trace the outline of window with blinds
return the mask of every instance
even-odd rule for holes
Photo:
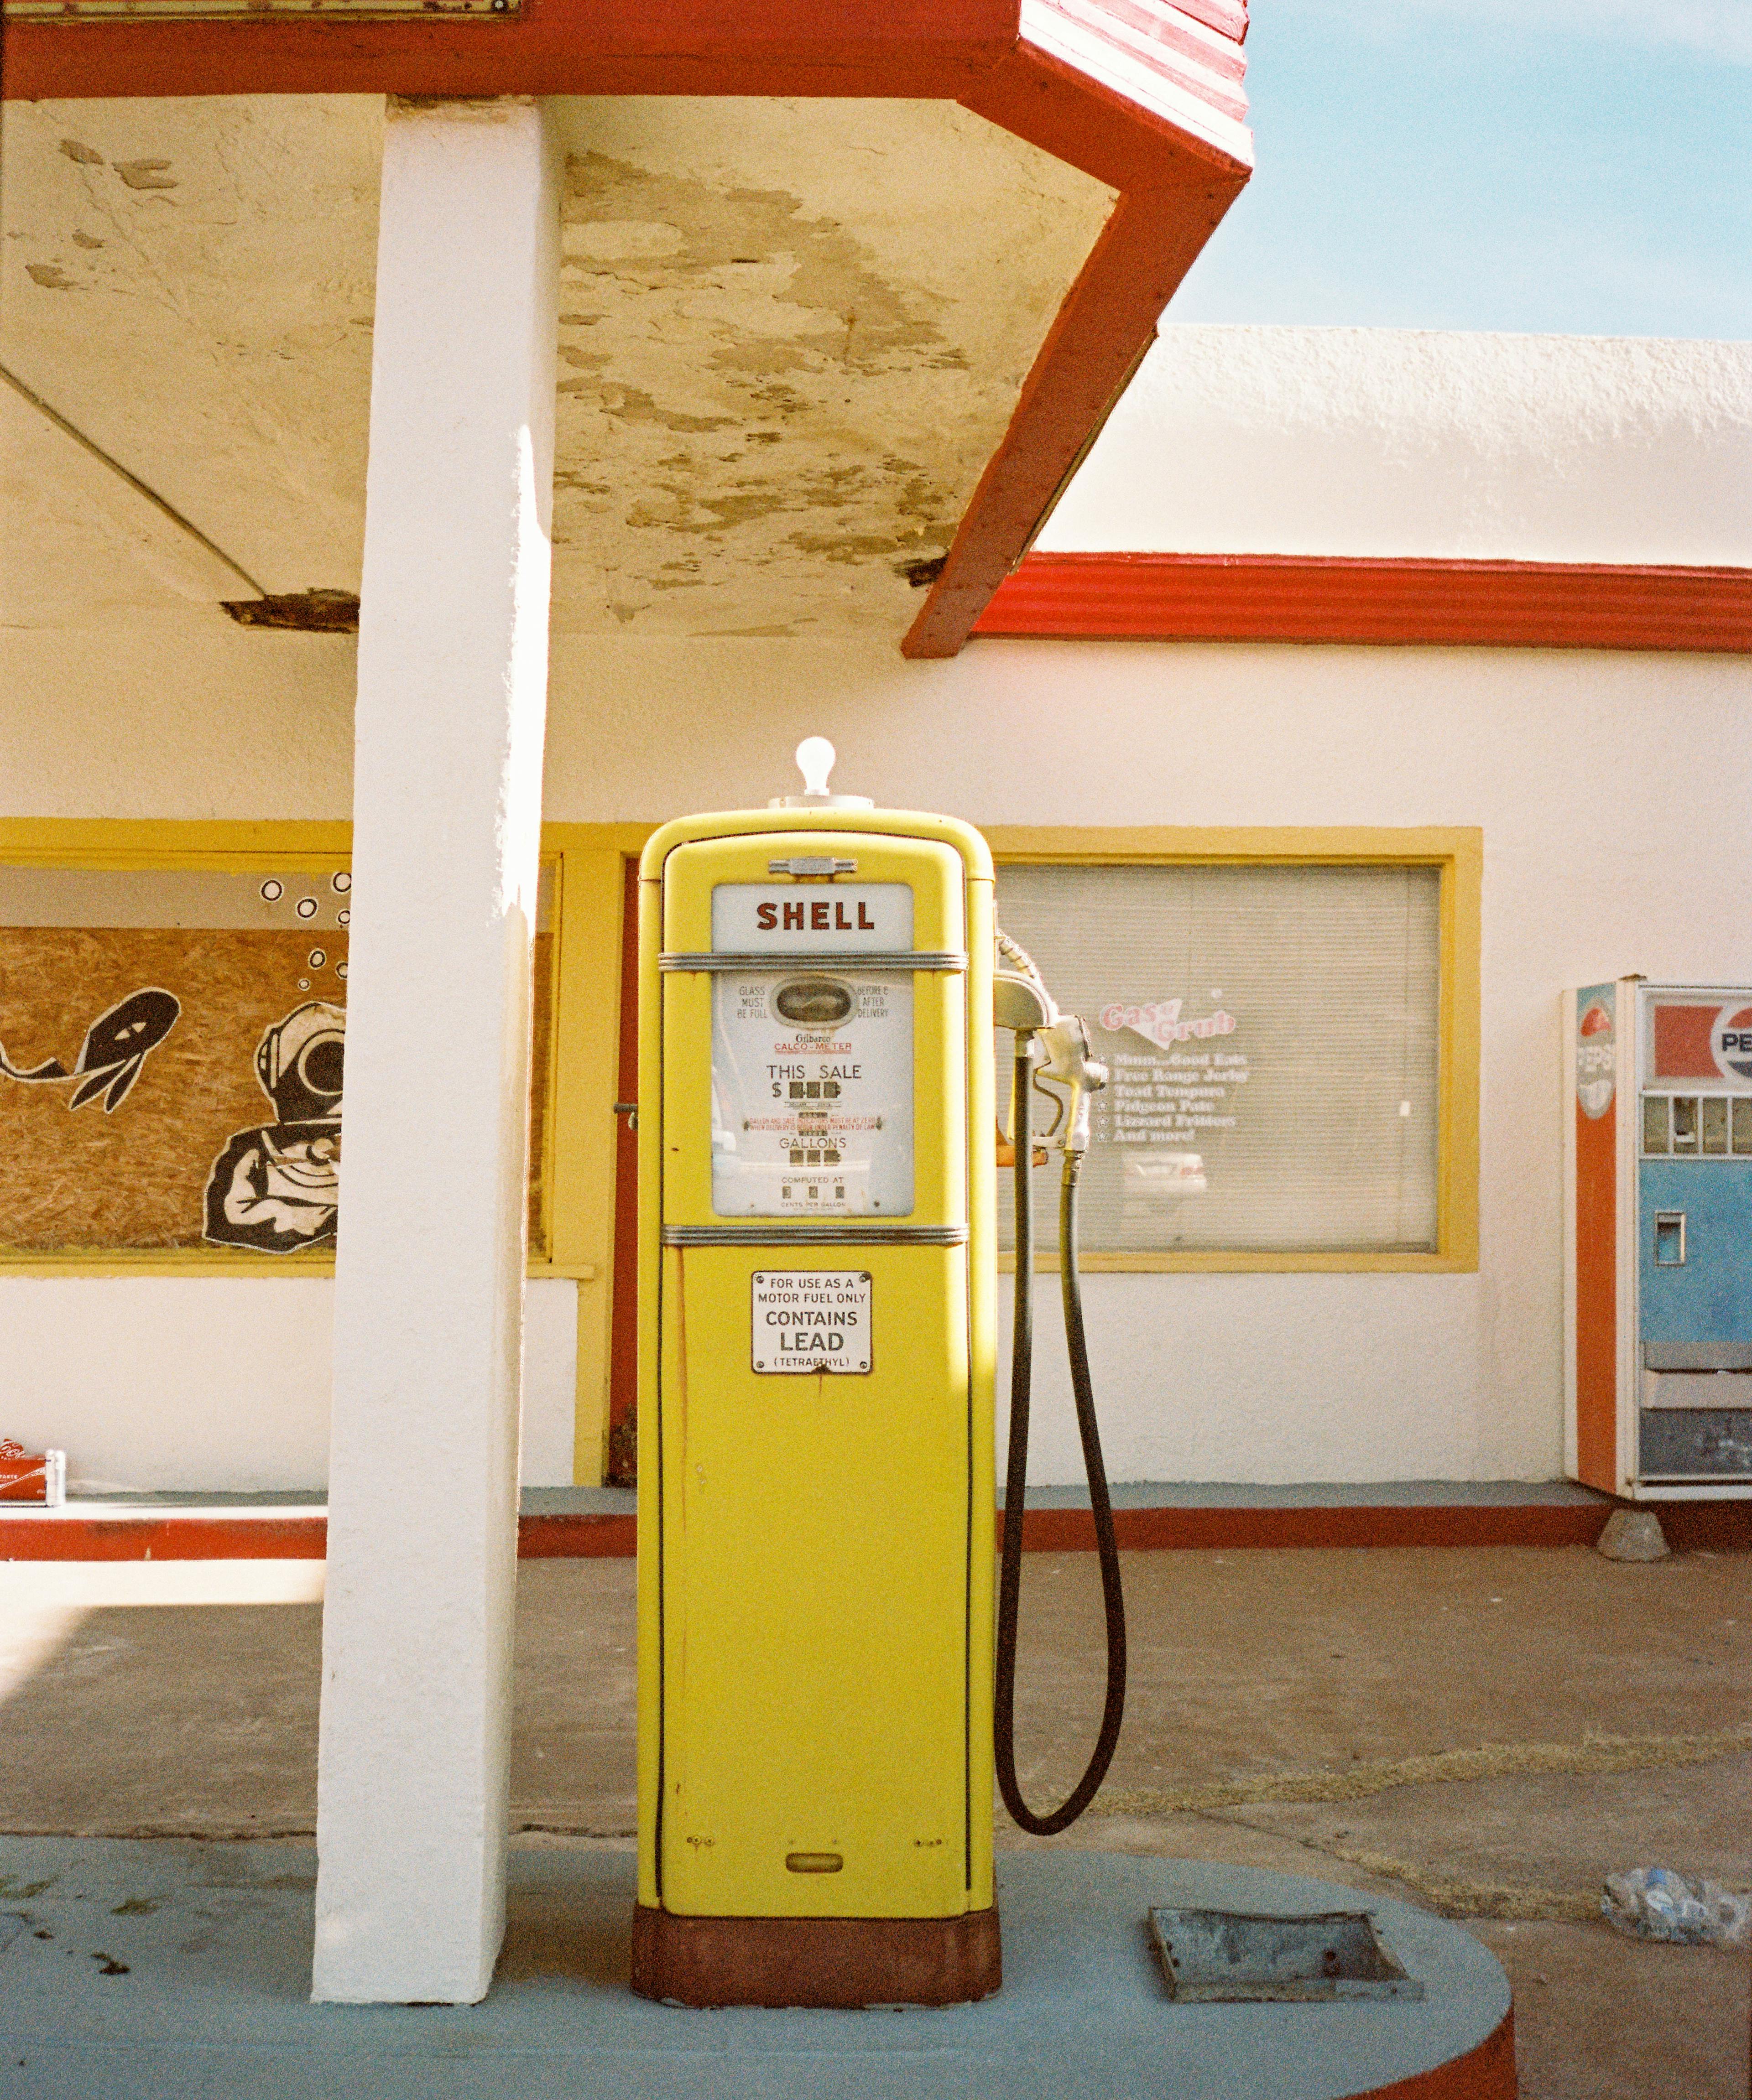
[[[1083,1180],[1081,1239],[1089,1251],[1144,1254],[1195,1251],[1434,1252],[1438,1246],[1440,869],[1428,866],[1002,865],[997,872],[999,923],[1035,958],[1060,1008],[1083,1014],[1111,1077],[1093,1105],[1092,1140]],[[1037,1246],[1057,1246],[1057,1172],[1035,1175]],[[1013,1039],[999,1035],[1000,1102]],[[1035,1129],[1045,1130],[1053,1111],[1037,1092]],[[1005,1245],[1011,1222],[1000,1202]]]

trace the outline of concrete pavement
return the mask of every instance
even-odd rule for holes
[[[1746,2081],[1746,1955],[1631,1944],[1597,1921],[1598,1882],[1609,1868],[1658,1862],[1752,1882],[1752,1559],[1692,1553],[1652,1566],[1617,1565],[1578,1548],[1128,1555],[1134,1683],[1121,1752],[1096,1812],[1048,1846],[1308,1873],[1458,1917],[1503,1961],[1516,1983],[1524,2092],[1533,2100],[1740,2100]],[[38,1570],[0,1568],[15,1682],[0,1710],[0,1823],[13,1832],[210,1838],[308,1833],[313,1821],[319,1605],[266,1601],[259,1573],[249,1603],[100,1604],[104,1582],[178,1582],[183,1599],[225,1590],[225,1564],[205,1577],[115,1570],[84,1593],[42,1599]],[[525,1849],[621,1842],[632,1827],[632,1573],[625,1561],[526,1561],[520,1572],[513,1817]],[[1098,1600],[1091,1556],[1030,1555],[1025,1573],[1022,1768],[1031,1798],[1044,1799],[1079,1769],[1100,1701]],[[1000,1818],[1000,1844],[1033,1850]]]

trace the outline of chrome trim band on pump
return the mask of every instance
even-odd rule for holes
[[[965,1224],[920,1225],[876,1224],[867,1225],[850,1220],[792,1224],[779,1220],[747,1224],[703,1225],[665,1225],[662,1231],[662,1242],[668,1246],[744,1246],[918,1245],[954,1247],[969,1243],[969,1229]]]
[[[782,951],[698,952],[665,951],[657,958],[660,971],[716,972],[781,969],[859,971],[902,970],[938,973],[965,973],[969,967],[969,955],[963,951],[889,951],[863,952],[848,951],[788,952]]]

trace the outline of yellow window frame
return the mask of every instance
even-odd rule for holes
[[[1086,1270],[1141,1273],[1472,1272],[1478,1268],[1478,1172],[1482,832],[1476,827],[982,827],[999,869],[999,911],[1004,863],[1078,865],[1434,867],[1439,872],[1439,1008],[1437,1238],[1435,1251],[1210,1249],[1168,1252],[1079,1251],[1079,1265]],[[1057,1253],[1037,1255],[1036,1268],[1057,1271]]]

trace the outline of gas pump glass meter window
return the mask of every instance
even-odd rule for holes
[[[713,1210],[719,1216],[865,1215],[903,1218],[913,1210],[913,986],[910,971],[858,965],[859,955],[905,951],[912,946],[913,889],[905,883],[854,883],[788,885],[782,895],[770,884],[719,884],[713,892],[713,941],[716,954],[748,957],[747,967],[717,970],[713,978],[712,1112]],[[784,957],[762,953],[783,944]]]

